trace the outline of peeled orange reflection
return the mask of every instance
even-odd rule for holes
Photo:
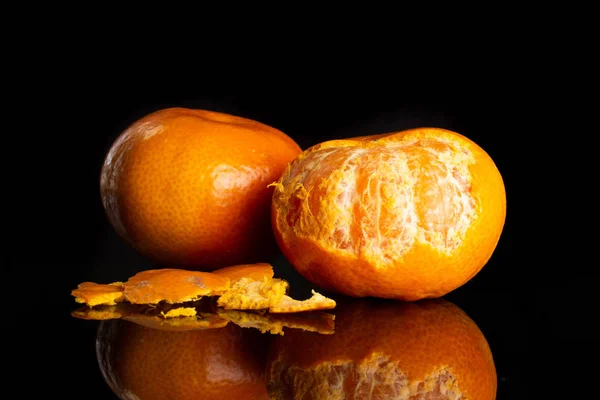
[[[122,400],[185,399],[232,399],[241,400],[268,399],[264,379],[264,365],[269,335],[261,335],[258,330],[242,328],[234,324],[228,324],[219,328],[181,331],[150,328],[141,324],[121,319],[101,321],[97,338],[97,357],[105,380],[117,396]]]
[[[492,400],[496,398],[497,378],[493,358],[487,341],[475,323],[456,305],[441,299],[408,303],[377,299],[355,299],[338,303],[335,313],[336,330],[334,335],[322,335],[294,329],[274,338],[268,356],[266,374],[268,391],[273,399],[333,400],[337,399],[460,400]]]

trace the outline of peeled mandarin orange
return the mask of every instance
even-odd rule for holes
[[[314,146],[301,153],[290,165],[275,184],[272,203],[272,223],[279,246],[290,263],[307,279],[322,288],[352,296],[372,296],[410,300],[442,296],[464,284],[482,269],[494,252],[504,226],[506,210],[505,187],[500,173],[490,156],[474,142],[456,132],[434,128],[421,128],[387,134],[329,141]]]
[[[339,303],[335,311],[335,334],[325,335],[299,330],[291,330],[273,339],[267,359],[266,379],[268,391],[272,399],[334,400],[338,399],[405,400],[427,399],[446,400],[472,399],[477,400],[494,400],[496,396],[497,378],[494,361],[488,342],[473,320],[454,304],[441,299],[429,299],[409,303],[382,299],[353,299]]]
[[[264,379],[264,366],[268,337],[253,329],[242,328],[233,324],[228,324],[224,327],[200,330],[195,329],[182,331],[149,328],[138,323],[121,320],[109,320],[100,322],[97,339],[97,355],[101,370],[106,382],[120,399],[162,400],[167,399],[184,400],[188,399],[249,400],[268,399]]]
[[[210,270],[231,265],[265,261],[278,250],[268,220],[272,192],[266,186],[280,177],[286,166],[301,150],[295,141],[279,130],[253,120],[217,112],[183,108],[167,108],[151,113],[136,121],[121,133],[108,152],[102,167],[100,185],[102,201],[108,217],[116,232],[141,253],[163,266],[202,270]]]

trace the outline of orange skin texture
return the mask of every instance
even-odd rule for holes
[[[71,295],[90,305],[106,304],[106,297],[108,294],[110,301],[107,303],[114,304],[124,300],[124,290],[122,283],[104,284],[99,284],[92,282],[81,282],[76,289],[72,290]]]
[[[295,330],[286,330],[285,335],[273,339],[267,359],[267,385],[271,395],[283,386],[287,399],[299,398],[299,388],[295,386],[299,381],[294,380],[293,374],[300,370],[314,374],[317,369],[327,365],[360,364],[375,354],[386,360],[379,368],[379,375],[373,388],[370,381],[362,383],[369,388],[372,400],[393,398],[389,382],[398,382],[400,374],[405,374],[409,384],[421,382],[444,367],[455,377],[458,391],[468,399],[477,400],[492,400],[496,398],[497,376],[492,354],[487,341],[475,322],[454,304],[442,299],[430,299],[413,302],[400,302],[392,300],[368,298],[340,301],[335,311],[335,333],[331,335],[321,335],[310,332]],[[365,387],[357,389],[358,377],[343,374],[346,399],[365,398]],[[317,375],[317,380],[312,382],[311,390],[301,398],[305,400],[330,398],[320,391],[318,383],[335,374],[330,370],[331,375]],[[397,367],[392,373],[388,368],[390,362]],[[431,397],[437,399],[445,399],[448,397]],[[409,397],[426,399],[430,397]]]
[[[118,302],[126,301],[132,304],[157,304],[164,301],[171,304],[192,301],[204,296],[221,296],[225,290],[243,278],[257,281],[261,281],[266,278],[270,280],[274,275],[273,267],[267,263],[254,263],[230,266],[209,272],[179,269],[161,268],[147,270],[138,272],[124,283],[118,282],[107,284],[100,284],[92,282],[84,282],[71,292],[78,302],[84,302],[89,305],[113,305]]]
[[[142,254],[163,266],[207,271],[231,265],[266,261],[270,255],[276,254],[277,248],[269,222],[271,192],[267,185],[280,177],[286,166],[302,150],[295,142],[281,131],[259,122],[236,116],[211,111],[182,108],[167,108],[149,114],[130,125],[114,142],[105,159],[101,173],[100,184],[101,196],[108,218],[118,234]]]
[[[236,265],[219,269],[212,272],[214,274],[229,279],[232,285],[241,279],[246,278],[256,281],[263,281],[264,278],[272,279],[274,275],[273,267],[267,263],[257,263],[253,264]]]
[[[303,276],[321,288],[355,297],[373,296],[411,301],[442,296],[464,284],[479,272],[492,256],[502,232],[506,215],[506,195],[502,177],[490,156],[474,142],[456,132],[435,128],[420,128],[394,133],[324,142],[307,149],[294,160],[275,184],[272,202],[272,224],[279,247],[290,262]]]
[[[119,320],[101,321],[98,333],[97,346],[97,355],[104,378],[113,391],[122,399],[140,398],[144,400],[173,399],[184,400],[191,399],[221,400],[233,399],[240,400],[268,399],[264,382],[264,364],[267,347],[266,336],[255,330],[241,328],[231,323],[222,328],[177,332],[153,329],[131,322]]]
[[[123,285],[125,300],[133,304],[156,304],[163,301],[170,303],[180,303],[195,300],[204,296],[209,296],[220,295],[229,287],[230,283],[228,278],[208,272],[193,271],[174,269],[154,269],[139,272],[127,280]]]

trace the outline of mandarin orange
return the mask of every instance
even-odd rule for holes
[[[455,305],[442,299],[430,299],[407,303],[393,300],[369,298],[341,301],[335,311],[335,334],[325,335],[299,330],[286,330],[285,335],[273,339],[267,359],[266,375],[268,391],[272,399],[283,400],[301,399],[308,400],[360,399],[383,400],[391,399],[404,400],[428,399],[445,400],[495,400],[497,385],[497,376],[494,361],[488,342],[473,320]]]
[[[136,121],[121,133],[108,152],[102,168],[100,181],[101,197],[108,217],[116,232],[142,254],[165,266],[201,270],[210,270],[231,265],[265,261],[278,251],[269,222],[271,193],[266,185],[279,178],[287,165],[301,150],[297,143],[283,132],[259,122],[237,116],[212,111],[182,108],[168,108],[153,112]]]
[[[504,226],[506,211],[505,187],[500,173],[490,156],[477,144],[456,132],[435,128],[418,128],[394,133],[323,142],[303,151],[273,185],[272,222],[279,246],[290,263],[308,280],[325,289],[356,297],[371,296],[409,300],[439,297],[463,285],[482,269],[494,252]]]
[[[97,339],[97,356],[104,379],[118,397],[124,400],[135,399],[143,400],[164,399],[184,400],[189,399],[249,400],[268,399],[264,379],[264,363],[269,339],[257,330],[244,328],[231,324],[218,328],[182,331],[155,329],[132,322],[121,320],[109,320],[100,322]]]

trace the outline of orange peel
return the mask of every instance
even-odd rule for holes
[[[256,281],[262,281],[265,277],[271,279],[273,278],[274,274],[273,267],[267,263],[256,263],[254,264],[244,264],[231,266],[219,269],[212,272],[213,274],[230,279],[232,285],[241,279],[244,278],[250,279]]]
[[[212,296],[221,295],[229,287],[230,283],[229,279],[221,276],[205,272],[192,271],[166,268],[142,271],[136,274],[123,284],[125,300],[133,304],[157,304],[164,301],[171,304],[178,303],[182,303],[195,300],[205,296]]]
[[[100,284],[92,282],[83,282],[75,289],[70,293],[74,296],[77,303],[83,303],[90,307],[93,307],[99,305],[114,305],[124,300],[124,291],[122,282],[116,282],[108,284]]]
[[[279,279],[270,279],[266,277],[261,281],[254,281],[248,278],[243,278],[238,281],[221,296],[217,299],[217,305],[226,309],[247,310],[254,310],[269,309],[272,305],[277,303],[285,294],[289,286],[286,281]]]
[[[285,295],[280,298],[280,300],[271,305],[269,309],[269,313],[294,313],[319,310],[334,309],[337,303],[332,299],[326,297],[312,289],[312,295],[309,299],[303,300],[297,300]]]
[[[72,293],[77,303],[85,303],[88,307],[111,306],[121,304],[153,307],[163,318],[186,317],[193,317],[199,308],[200,304],[185,304],[207,299],[207,304],[230,310],[262,310],[274,313],[291,313],[335,308],[336,302],[314,291],[312,297],[306,300],[296,300],[288,296],[289,282],[274,277],[273,267],[266,263],[256,263],[231,266],[212,272],[203,272],[169,268],[141,271],[131,277],[124,283],[101,284],[90,282],[81,283]],[[127,310],[121,308],[99,310],[95,313],[77,309],[76,316],[86,319],[111,319]],[[169,305],[179,305],[175,309]]]

